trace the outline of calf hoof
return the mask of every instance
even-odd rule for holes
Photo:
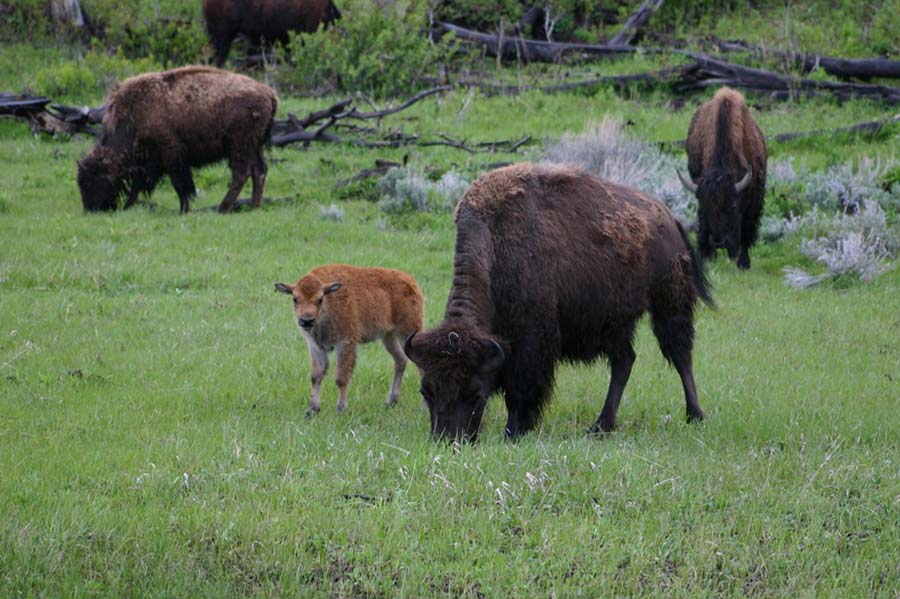
[[[336,408],[338,414],[342,413],[346,410],[347,404],[345,403],[339,402]]]
[[[389,395],[385,401],[385,405],[389,407],[393,407],[398,401],[400,396],[396,395]]]
[[[309,407],[306,412],[305,415],[307,419],[310,419],[316,415],[319,411],[319,407]]]

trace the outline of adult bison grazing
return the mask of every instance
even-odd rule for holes
[[[750,268],[749,248],[756,243],[765,192],[767,153],[764,137],[751,115],[742,95],[731,88],[721,88],[712,100],[699,108],[693,117],[689,127],[687,147],[691,180],[687,180],[681,173],[677,173],[684,186],[698,198],[699,250],[704,257],[714,257],[718,248],[725,247],[730,258],[742,269]]]
[[[552,389],[556,364],[561,360],[589,362],[602,355],[610,360],[611,378],[603,410],[591,432],[609,432],[614,426],[619,402],[635,358],[632,341],[636,323],[645,311],[651,312],[653,329],[665,357],[674,364],[682,380],[689,419],[702,419],[692,372],[693,312],[697,296],[712,304],[701,263],[696,260],[685,232],[666,207],[636,190],[611,183],[571,167],[517,164],[480,176],[464,194],[456,211],[457,232],[453,279],[443,322],[435,329],[406,338],[405,353],[419,368],[422,380],[421,392],[431,414],[431,430],[434,437],[476,439],[487,399],[496,390],[503,390],[508,413],[506,435],[514,438],[536,427]]]
[[[151,193],[162,175],[168,175],[179,197],[181,213],[188,213],[190,200],[196,193],[191,168],[227,159],[232,173],[231,185],[218,209],[222,212],[230,211],[248,177],[252,177],[252,206],[259,207],[267,170],[262,147],[268,142],[278,102],[275,92],[269,87],[250,78],[209,67],[185,67],[169,71],[144,74],[125,80],[108,94],[100,141],[78,164],[78,180],[84,208],[89,211],[116,210],[121,196],[127,195],[125,208],[133,206],[140,192]]]
[[[261,40],[267,43],[278,41],[288,43],[288,31],[307,32],[315,32],[320,23],[326,25],[340,18],[342,14],[331,0],[203,0],[203,10],[209,36],[214,49],[216,65],[221,67],[227,58],[231,44],[238,33],[242,34],[255,43]]]

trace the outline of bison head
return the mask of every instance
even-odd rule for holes
[[[80,189],[82,201],[85,211],[112,211],[117,209],[120,197],[126,189],[125,179],[121,174],[122,170],[119,159],[112,150],[104,146],[98,145],[78,163],[77,181]]]
[[[294,285],[275,283],[275,290],[292,295],[295,315],[299,326],[308,333],[312,333],[318,321],[322,311],[325,297],[341,289],[341,282],[332,282],[324,285],[316,276],[310,274],[303,277]]]
[[[749,185],[752,178],[752,169],[748,169],[741,179],[736,182],[731,174],[725,170],[713,169],[706,172],[697,184],[687,179],[676,169],[678,176],[685,188],[697,197],[700,226],[700,249],[705,257],[713,256],[718,248],[725,247],[731,260],[737,257],[740,241],[741,221],[742,217],[740,195]]]
[[[421,377],[421,394],[430,414],[432,435],[436,440],[445,439],[464,441],[476,441],[487,402],[496,386],[496,375],[505,360],[505,353],[502,347],[496,340],[456,325],[445,323],[438,328],[420,335],[411,334],[403,346],[407,356],[419,369]]]

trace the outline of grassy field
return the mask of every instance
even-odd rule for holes
[[[470,155],[448,148],[369,150],[345,146],[272,150],[266,196],[286,199],[254,212],[223,217],[208,211],[225,192],[228,174],[222,165],[199,172],[195,213],[179,218],[175,193],[164,183],[153,196],[154,205],[111,215],[83,215],[75,179],[75,161],[92,145],[90,138],[61,141],[32,137],[21,122],[0,121],[0,559],[0,597],[167,596],[518,597],[640,595],[693,596],[899,596],[900,561],[900,269],[872,281],[793,291],[782,282],[784,265],[814,267],[800,253],[796,236],[755,248],[752,271],[742,273],[724,259],[709,265],[718,311],[698,310],[695,370],[706,422],[687,425],[678,375],[663,361],[646,322],[639,327],[635,368],[620,411],[618,431],[603,439],[585,434],[599,413],[608,380],[606,365],[563,366],[542,427],[515,444],[502,440],[505,410],[500,399],[491,400],[479,444],[457,448],[432,443],[414,369],[409,369],[398,406],[385,408],[392,361],[379,345],[364,346],[351,384],[349,411],[338,416],[333,379],[324,386],[322,412],[311,422],[303,417],[309,395],[309,361],[287,300],[271,286],[327,261],[396,267],[414,274],[426,295],[426,323],[438,323],[450,284],[454,230],[450,214],[385,215],[372,203],[335,190],[335,184],[381,157],[474,174],[493,162],[539,156],[540,142],[518,155]],[[424,101],[385,124],[430,136],[443,132],[473,141],[518,138],[552,139],[608,114],[631,122],[634,136],[655,141],[680,140],[702,95],[677,108],[667,95],[601,91],[592,95],[526,94],[498,99],[458,91]],[[765,134],[839,126],[889,116],[895,109],[865,102],[836,103],[820,100],[771,104],[760,98],[756,113]],[[827,138],[771,146],[771,159],[793,158],[813,170],[859,158],[895,156],[900,138],[895,128],[877,137]],[[303,114],[335,100],[284,97],[282,111]],[[52,61],[54,46],[20,46],[22,62]],[[0,59],[0,77],[7,85],[23,73],[10,58]],[[318,211],[333,202],[347,212],[343,223],[324,220]],[[99,104],[96,92],[76,100]]]

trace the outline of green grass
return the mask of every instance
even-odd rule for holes
[[[426,323],[438,323],[450,284],[454,230],[450,214],[387,218],[371,202],[342,198],[333,185],[381,157],[474,174],[492,161],[520,159],[518,155],[471,155],[447,148],[370,150],[328,145],[272,150],[266,195],[290,201],[226,217],[202,210],[179,218],[175,194],[166,182],[153,196],[157,210],[142,208],[112,215],[83,215],[74,178],[75,162],[93,141],[32,138],[23,122],[0,121],[0,515],[0,596],[561,596],[636,595],[891,596],[900,586],[900,419],[900,268],[870,283],[796,291],[782,284],[782,266],[803,263],[796,238],[756,248],[748,274],[721,260],[710,266],[719,311],[698,310],[695,370],[707,422],[687,425],[678,376],[665,363],[645,322],[638,329],[635,366],[615,434],[602,440],[585,434],[600,410],[609,376],[604,365],[560,367],[555,396],[539,429],[514,445],[501,439],[505,410],[497,397],[490,403],[479,445],[456,448],[432,443],[411,367],[397,408],[385,409],[392,359],[377,345],[364,346],[351,386],[349,412],[335,414],[337,391],[330,376],[317,419],[303,419],[309,393],[309,362],[286,299],[272,290],[274,281],[294,279],[316,264],[336,261],[401,268],[415,275],[426,293]],[[609,113],[632,121],[635,136],[658,141],[681,139],[701,95],[675,109],[669,96],[601,91],[592,95],[529,93],[504,99],[454,92],[388,118],[384,125],[430,136],[443,132],[471,140],[556,137]],[[893,114],[889,106],[819,101],[760,105],[756,113],[766,134],[844,125]],[[897,150],[897,131],[878,137],[829,138],[772,146],[772,157],[793,157],[815,169],[864,155],[889,155]],[[222,165],[197,172],[198,209],[218,204],[228,181]],[[282,111],[304,114],[334,100],[284,97]],[[343,224],[319,219],[318,210],[334,201],[348,212]],[[4,83],[16,75],[5,66]]]

